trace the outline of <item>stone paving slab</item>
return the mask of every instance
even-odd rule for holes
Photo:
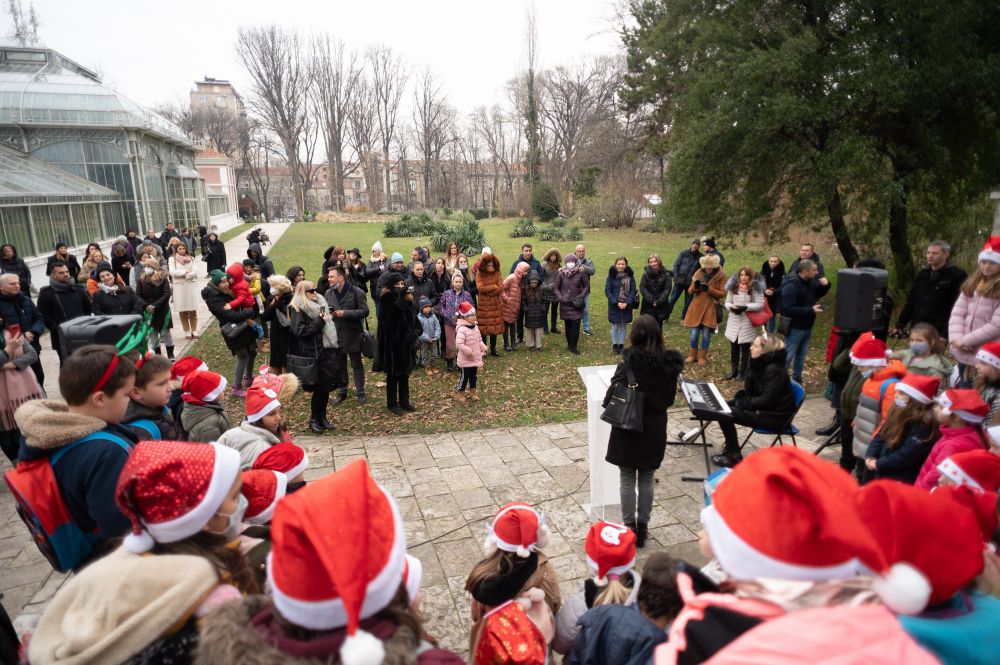
[[[482,556],[485,524],[499,506],[514,499],[537,503],[554,534],[547,553],[559,575],[561,587],[567,595],[576,591],[588,574],[582,545],[591,521],[585,506],[590,501],[585,422],[422,436],[352,438],[300,437],[297,442],[305,448],[314,464],[305,477],[315,479],[360,457],[368,458],[374,476],[395,496],[400,506],[410,551],[424,564],[423,607],[429,630],[445,647],[463,655],[468,652],[469,598],[464,589],[465,576]],[[706,563],[697,546],[700,510],[703,504],[702,483],[682,482],[682,475],[704,475],[703,456],[698,448],[669,446],[664,463],[656,475],[655,499],[647,547],[638,555],[639,567],[651,551],[662,549],[698,565]],[[23,615],[17,623],[23,627],[38,615],[66,577],[54,574],[41,557],[15,513],[9,492],[0,493],[0,591],[4,592],[3,604],[11,616]],[[830,420],[829,404],[820,397],[806,400],[796,421],[803,433],[798,445],[812,451],[819,443],[807,434]],[[690,427],[684,410],[671,410],[668,427],[671,440]],[[714,425],[707,434],[718,448],[722,435]],[[840,453],[837,447],[822,453],[832,461]],[[755,436],[756,445],[767,445],[770,440]],[[607,514],[606,519],[619,520],[620,514]]]

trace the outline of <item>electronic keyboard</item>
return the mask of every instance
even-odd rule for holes
[[[709,382],[695,381],[681,378],[681,385],[682,391],[691,410],[697,409],[709,412],[731,414],[731,410],[725,399],[713,383]]]

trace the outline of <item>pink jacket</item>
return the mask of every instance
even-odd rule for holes
[[[984,297],[980,295],[967,296],[963,293],[959,297],[952,310],[949,322],[949,338],[951,353],[956,360],[964,364],[972,365],[976,364],[975,353],[982,344],[991,341],[1000,340],[1000,300]],[[956,349],[955,344],[959,342],[975,348],[971,353]]]
[[[815,608],[798,611],[766,621],[742,635],[705,662],[705,665],[842,665],[849,663],[864,663],[868,665],[931,665],[939,661],[910,637],[890,611],[881,606],[868,605],[858,607],[844,606]]]
[[[521,303],[521,289],[524,278],[527,276],[530,266],[525,261],[517,264],[514,272],[504,279],[501,295],[502,307],[502,313],[505,323],[516,323],[520,311]]]
[[[977,427],[971,426],[955,428],[940,426],[941,436],[931,450],[920,471],[915,483],[916,487],[930,490],[936,487],[940,474],[936,467],[949,457],[957,453],[984,448],[984,444]]]
[[[487,347],[483,342],[478,326],[463,319],[458,319],[456,326],[455,346],[458,352],[457,357],[457,366],[462,367],[483,367],[483,355],[487,352]]]

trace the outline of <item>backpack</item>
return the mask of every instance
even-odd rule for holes
[[[139,430],[135,433],[139,435],[139,440],[162,440],[162,434],[158,425],[153,421],[149,419],[136,419],[136,420],[121,424],[129,428]]]
[[[97,440],[111,441],[129,453],[132,448],[126,440],[114,434],[102,430],[93,433],[63,447],[47,457],[18,462],[15,468],[5,472],[4,477],[15,500],[17,513],[28,529],[36,545],[55,570],[62,573],[71,571],[88,558],[100,540],[97,531],[85,532],[73,519],[55,479],[54,467],[67,452],[80,445]]]

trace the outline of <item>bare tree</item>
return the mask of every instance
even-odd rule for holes
[[[341,211],[344,200],[344,179],[350,172],[345,172],[344,155],[348,133],[350,100],[362,72],[358,64],[356,54],[345,55],[344,43],[324,32],[313,40],[311,65],[313,82],[311,93],[319,120],[328,162],[328,186],[334,200],[334,208]]]
[[[303,54],[299,36],[296,30],[286,30],[273,25],[239,29],[236,47],[236,55],[249,73],[252,85],[250,93],[247,97],[248,106],[264,127],[275,135],[282,146],[285,159],[291,171],[296,209],[301,213],[304,206],[305,180],[300,152],[303,147],[304,131],[308,122],[308,92],[310,85],[310,74],[307,60]]]
[[[38,40],[39,19],[33,3],[30,3],[26,12],[20,0],[8,0],[8,11],[13,23],[13,36],[22,47],[36,44]]]
[[[384,189],[386,208],[391,208],[391,179],[392,165],[390,161],[390,149],[393,145],[397,128],[397,118],[408,77],[407,68],[399,56],[386,46],[377,46],[368,51],[368,63],[371,75],[372,89],[375,101],[375,115],[377,123],[379,140],[382,151],[381,159],[384,176]]]
[[[242,115],[236,122],[236,131],[238,151],[242,171],[245,171],[251,185],[250,189],[264,217],[264,221],[270,221],[271,210],[269,197],[270,191],[270,172],[271,166],[279,155],[277,142],[270,133],[257,122]]]
[[[375,155],[376,145],[378,138],[377,122],[375,116],[375,100],[373,87],[367,77],[361,76],[356,82],[353,93],[349,100],[347,109],[348,129],[348,143],[357,155],[358,165],[364,175],[368,191],[369,203],[372,207],[377,207],[379,184]]]
[[[446,142],[451,138],[450,128],[455,119],[455,111],[446,103],[441,86],[428,67],[423,73],[417,82],[414,92],[413,117],[417,153],[422,160],[423,200],[424,207],[433,207],[440,198],[440,194],[433,189],[434,176],[439,172],[441,156]]]

